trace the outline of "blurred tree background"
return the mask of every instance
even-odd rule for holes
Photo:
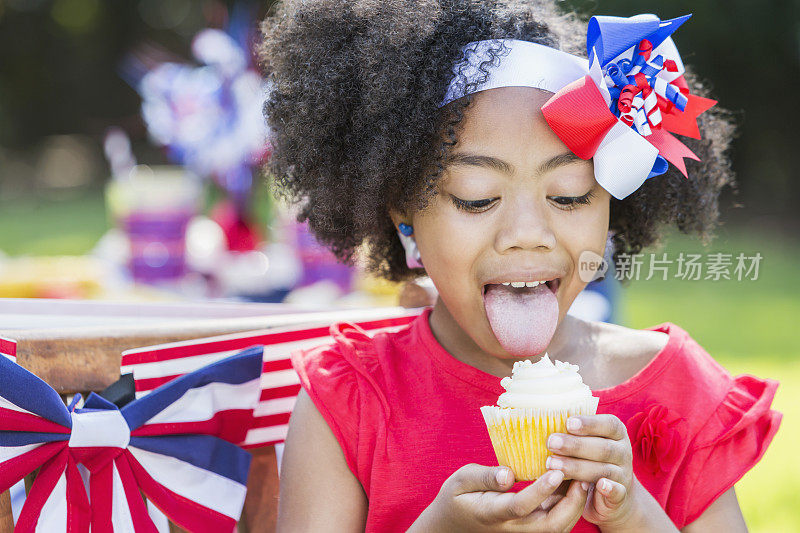
[[[233,1],[159,0],[0,0],[0,46],[4,52],[0,65],[0,196],[5,199],[32,191],[61,193],[100,185],[108,172],[102,157],[101,140],[107,126],[119,125],[132,136],[135,151],[144,162],[159,163],[164,157],[149,145],[139,112],[139,96],[119,75],[130,52],[143,50],[162,59],[188,60],[191,37],[203,27],[223,27]],[[726,194],[722,202],[725,221],[783,231],[792,239],[800,223],[800,211],[794,208],[800,197],[797,159],[790,155],[799,142],[796,124],[800,123],[800,106],[793,105],[788,92],[800,83],[800,3],[796,0],[733,0],[723,1],[655,0],[646,4],[635,0],[563,0],[562,6],[588,16],[599,13],[626,16],[649,10],[665,18],[693,12],[693,18],[675,36],[685,61],[711,85],[712,95],[733,114],[740,128],[732,153],[739,184],[739,195]],[[236,2],[249,8],[255,20],[265,14],[271,1]]]
[[[800,106],[787,104],[791,87],[797,87],[800,82],[800,3],[796,0],[770,0],[755,2],[751,0],[703,1],[680,0],[643,2],[639,0],[566,0],[565,4],[582,13],[628,16],[642,12],[654,12],[664,20],[692,12],[693,16],[674,36],[683,59],[709,86],[718,104],[731,112],[739,127],[732,153],[733,167],[737,174],[739,194],[734,197],[727,193],[722,203],[724,220],[761,224],[772,230],[787,230],[786,236],[794,239],[800,218],[796,205],[800,198],[800,184],[796,179],[800,170],[796,159],[790,155],[797,148],[800,137],[794,126],[800,119]],[[737,203],[746,209],[729,209]]]
[[[158,61],[192,62],[190,48],[193,36],[204,28],[224,28],[234,4],[251,12],[254,23],[265,14],[271,1],[243,2],[211,0],[128,0],[109,2],[98,0],[0,0],[0,47],[4,52],[0,64],[0,204],[17,197],[79,195],[99,189],[110,173],[102,152],[103,135],[110,126],[119,126],[131,136],[134,153],[140,162],[151,164],[167,163],[166,156],[148,142],[146,128],[140,114],[141,98],[126,79],[142,67],[136,62],[143,57]]]

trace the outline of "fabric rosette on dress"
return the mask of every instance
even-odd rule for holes
[[[663,472],[669,472],[674,468],[681,457],[685,419],[674,414],[666,406],[655,404],[633,415],[626,423],[634,455],[641,459],[650,473],[655,476]]]

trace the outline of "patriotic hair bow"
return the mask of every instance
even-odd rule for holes
[[[157,532],[145,506],[140,491],[178,525],[193,532],[233,531],[244,502],[250,454],[231,443],[241,441],[248,429],[246,423],[259,399],[263,347],[257,346],[176,379],[120,409],[92,392],[82,408],[66,407],[57,393],[41,379],[8,359],[0,357],[0,493],[36,469],[40,469],[19,516],[14,532],[36,531],[89,533],[120,531]]]
[[[512,39],[478,41],[465,45],[463,59],[454,66],[454,75],[441,106],[468,94],[497,87],[524,86],[538,88],[555,93],[541,109],[551,128],[572,152],[583,159],[593,159],[596,181],[618,199],[623,199],[640,187],[647,178],[663,174],[671,162],[686,176],[684,156],[697,160],[697,156],[670,133],[700,138],[696,117],[714,105],[716,101],[692,95],[684,78],[684,64],[670,36],[691,14],[662,22],[657,16],[646,14],[628,18],[597,16],[590,20],[587,36],[588,60],[538,44]],[[488,63],[488,50],[500,43],[504,44],[498,62]]]

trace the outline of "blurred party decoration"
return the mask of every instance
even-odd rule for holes
[[[121,76],[142,95],[141,111],[150,140],[164,149],[167,157],[176,167],[137,167],[129,139],[121,129],[109,129],[103,146],[114,177],[107,188],[107,208],[118,229],[96,251],[101,257],[117,264],[127,263],[133,280],[200,297],[231,297],[262,302],[293,302],[305,306],[386,304],[397,292],[396,285],[372,291],[373,284],[358,284],[359,269],[338,262],[333,253],[316,241],[306,225],[297,222],[295,212],[275,205],[270,197],[255,198],[254,177],[270,153],[267,124],[262,109],[271,89],[254,67],[250,44],[255,41],[253,19],[242,3],[234,6],[224,30],[203,28],[194,38],[191,47],[195,63],[187,63],[155,43],[142,43],[121,63]],[[203,192],[212,201],[206,217],[200,211]],[[130,252],[121,253],[123,237]],[[261,229],[255,221],[267,222]]]
[[[73,298],[82,299],[95,297],[102,292],[104,283],[111,276],[111,272],[103,262],[91,257],[77,256],[45,256],[43,257],[20,257],[14,258],[0,257],[0,298]]]
[[[126,138],[117,131],[108,132],[105,149],[115,178],[108,190],[109,209],[129,238],[131,247],[130,265],[135,280],[150,282],[162,279],[178,280],[186,274],[185,231],[191,218],[199,214],[202,185],[213,182],[224,194],[211,209],[208,219],[195,228],[188,255],[195,272],[208,279],[209,295],[230,295],[220,268],[234,266],[242,279],[259,279],[261,288],[268,263],[262,249],[264,235],[256,226],[251,210],[254,172],[268,154],[267,129],[262,110],[268,91],[267,85],[253,66],[249,46],[254,26],[248,10],[240,5],[233,9],[226,31],[205,28],[194,37],[191,47],[196,64],[183,62],[154,45],[142,45],[122,63],[122,75],[142,96],[141,112],[151,141],[165,148],[168,159],[185,168],[183,172],[159,169],[150,177],[125,178],[133,161]],[[213,239],[209,244],[196,237],[203,234]],[[220,231],[224,248],[218,247]],[[228,254],[246,254],[235,259]]]
[[[136,160],[133,154],[129,137],[121,128],[113,127],[107,130],[103,143],[105,156],[111,168],[112,176],[116,177],[128,175],[136,164]]]
[[[338,261],[332,252],[327,248],[319,243],[309,229],[307,224],[290,221],[287,228],[288,237],[296,250],[303,267],[303,274],[299,286],[308,286],[324,280],[328,280],[334,283],[342,293],[347,292],[352,288],[354,269],[349,266]]]
[[[254,225],[249,223],[240,215],[240,211],[234,202],[228,199],[223,199],[217,203],[210,213],[211,219],[215,221],[222,230],[228,250],[236,252],[244,252],[256,249],[262,238],[261,233]]]
[[[269,88],[252,65],[249,45],[252,25],[246,11],[238,8],[233,11],[227,32],[216,29],[204,29],[195,36],[192,45],[192,52],[199,65],[171,62],[158,63],[148,69],[134,84],[142,97],[142,114],[152,140],[167,149],[167,155],[174,162],[184,166],[199,176],[213,178],[229,197],[238,220],[231,230],[237,234],[248,233],[247,239],[232,238],[233,245],[239,247],[247,241],[247,249],[253,249],[258,238],[247,215],[254,169],[268,153],[267,127],[261,111]]]
[[[136,166],[126,175],[116,175],[108,184],[106,190],[106,201],[110,216],[118,227],[122,228],[128,238],[130,251],[128,262],[129,269],[134,281],[148,283],[171,282],[180,279],[186,272],[185,238],[187,225],[201,208],[202,184],[190,171],[179,167],[158,167]]]

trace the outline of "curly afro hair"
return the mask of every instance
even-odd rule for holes
[[[452,76],[452,65],[462,57],[461,48],[472,41],[500,38],[521,39],[584,55],[586,26],[573,15],[560,13],[552,3],[541,0],[363,0],[297,0],[281,4],[263,21],[259,60],[272,86],[264,109],[271,131],[272,155],[266,167],[277,195],[299,207],[298,220],[307,222],[319,241],[329,247],[341,261],[352,263],[360,257],[368,270],[394,282],[413,278],[422,273],[406,267],[405,254],[389,215],[389,208],[402,212],[423,208],[434,193],[448,153],[458,142],[458,126],[472,97],[467,96],[438,109]],[[637,253],[658,241],[662,228],[673,223],[684,233],[697,233],[706,242],[718,222],[718,199],[721,188],[733,182],[727,152],[733,128],[723,111],[713,109],[699,117],[702,140],[682,139],[702,161],[687,161],[688,180],[672,167],[666,174],[650,180],[624,200],[611,199],[610,228],[614,233],[615,256]],[[686,73],[695,94],[704,94],[703,88]]]

